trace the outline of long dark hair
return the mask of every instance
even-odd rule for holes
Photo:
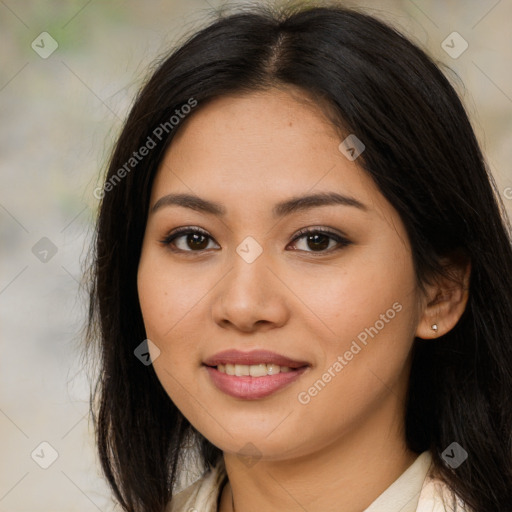
[[[134,355],[135,348],[146,338],[137,292],[136,277],[153,179],[165,152],[183,121],[172,127],[169,121],[174,112],[189,112],[184,106],[197,101],[196,112],[210,99],[235,92],[248,92],[286,85],[296,86],[312,95],[344,134],[354,133],[367,147],[357,162],[365,169],[400,215],[409,236],[419,284],[444,271],[440,258],[453,253],[472,262],[468,305],[456,327],[434,341],[415,340],[405,421],[407,445],[416,453],[431,449],[437,474],[476,512],[503,512],[512,510],[512,258],[509,222],[462,103],[449,81],[427,54],[393,28],[358,10],[309,4],[281,7],[255,6],[219,16],[160,61],[138,95],[111,155],[87,271],[89,282],[89,311],[84,346],[100,369],[91,394],[91,407],[101,464],[118,502],[128,512],[162,512],[172,497],[186,443],[196,441],[203,469],[216,462],[222,452],[194,429],[166,394],[151,365],[145,367]],[[468,452],[468,459],[455,470],[443,462],[442,452],[455,441]],[[155,144],[144,158],[129,160],[148,140]]]

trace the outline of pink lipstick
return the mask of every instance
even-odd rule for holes
[[[203,362],[205,368],[214,385],[220,390],[227,394],[236,398],[251,400],[263,398],[284,388],[296,380],[306,371],[310,365],[307,361],[295,360],[273,352],[262,350],[255,350],[248,352],[244,352],[236,350],[228,350],[216,354]]]

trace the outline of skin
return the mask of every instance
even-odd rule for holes
[[[417,456],[406,447],[404,433],[404,404],[414,337],[434,338],[453,328],[463,311],[468,296],[462,288],[440,281],[419,292],[407,235],[401,219],[356,160],[351,162],[337,149],[342,139],[317,105],[298,89],[289,88],[218,98],[200,107],[185,120],[166,154],[153,183],[150,207],[168,193],[190,193],[222,204],[228,213],[222,218],[181,206],[164,206],[148,216],[138,273],[138,290],[147,336],[161,351],[153,362],[156,374],[171,399],[197,430],[223,451],[229,480],[222,493],[221,512],[230,511],[232,497],[237,511],[330,511],[359,512],[365,509],[414,462]],[[311,364],[298,380],[268,397],[256,400],[236,399],[215,388],[202,362],[219,351],[231,348],[242,350],[267,349]],[[372,327],[395,302],[403,307],[308,404],[299,403],[298,394],[308,390],[366,328]],[[320,206],[277,219],[272,217],[272,206],[285,199],[319,191],[336,192],[357,199],[367,210],[345,205]],[[176,252],[161,242],[171,230],[185,226],[201,227],[208,235],[200,250],[184,236],[174,241]],[[323,228],[345,236],[351,243],[346,246],[324,237],[326,247],[319,249],[305,236],[294,241],[300,228]],[[254,262],[248,264],[235,250],[248,235],[254,238],[264,251]],[[249,453],[248,442],[258,450],[258,457],[249,464],[239,455]],[[436,334],[430,327],[434,322],[439,326]]]

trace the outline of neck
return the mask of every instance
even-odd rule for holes
[[[249,468],[236,454],[224,452],[224,460],[229,481],[222,494],[220,512],[257,512],[264,510],[269,512],[305,510],[309,512],[324,512],[328,510],[342,510],[346,512],[360,512],[365,509],[397,479],[414,461],[418,455],[407,449],[401,425],[397,424],[398,411],[381,406],[379,413],[363,424],[356,425],[352,430],[331,441],[315,452],[289,459],[277,459],[262,458]]]

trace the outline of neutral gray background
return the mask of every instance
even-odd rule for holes
[[[99,182],[109,150],[150,63],[191,30],[205,24],[222,3],[212,0],[136,1],[28,1],[0,0],[0,238],[1,261],[0,272],[0,432],[0,512],[72,511],[112,511],[111,496],[99,471],[88,410],[88,384],[79,355],[79,331],[85,315],[84,298],[77,293],[98,202],[92,192]],[[454,77],[509,212],[512,205],[512,103],[512,0],[481,0],[385,0],[344,3],[368,6],[368,11],[392,23],[459,75],[465,88]],[[440,45],[455,30],[468,42],[468,49],[455,60]],[[30,44],[46,31],[57,41],[58,47],[50,57],[42,59]],[[44,470],[36,463],[50,462],[51,450],[41,443],[48,442],[59,455],[51,466]]]

